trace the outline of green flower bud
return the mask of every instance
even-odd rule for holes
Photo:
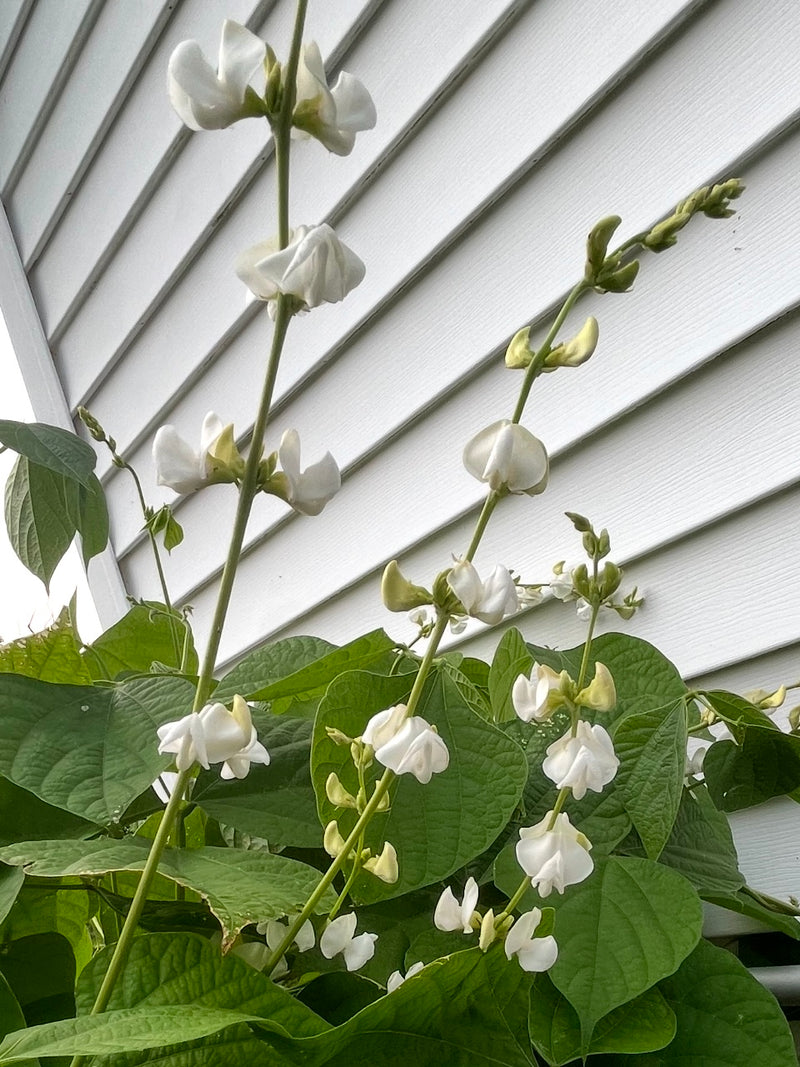
[[[640,264],[638,260],[634,260],[621,268],[599,275],[595,284],[595,288],[598,292],[621,293],[629,291],[638,273]]]
[[[388,610],[397,612],[406,611],[433,603],[433,594],[427,590],[410,582],[402,573],[396,560],[392,560],[387,565],[384,571],[381,586],[381,594],[383,602]]]
[[[505,365],[511,369],[524,369],[529,366],[534,354],[529,345],[530,325],[519,330],[514,336],[508,346],[505,356]]]
[[[587,254],[585,272],[586,282],[594,283],[595,278],[602,268],[606,259],[608,247],[611,238],[621,222],[621,218],[615,214],[604,218],[597,222],[590,232],[587,239]]]
[[[578,334],[568,342],[560,344],[549,353],[545,359],[543,370],[551,371],[561,367],[576,367],[581,365],[592,356],[596,348],[599,336],[599,327],[596,319],[590,316]]]
[[[493,909],[489,909],[483,917],[481,922],[479,940],[479,948],[485,953],[497,937],[495,926]]]
[[[208,482],[222,481],[227,482],[240,480],[244,474],[245,462],[236,446],[233,435],[233,424],[228,424],[219,435],[207,452]]]
[[[327,736],[337,745],[349,745],[352,743],[353,739],[336,728],[330,727],[326,727]]]
[[[622,577],[622,571],[617,565],[608,560],[604,565],[600,578],[600,595],[603,600],[609,599],[618,590]]]
[[[688,222],[692,218],[692,213],[688,211],[681,211],[676,213],[656,224],[644,238],[643,244],[653,252],[660,252],[675,245],[677,241],[676,235]]]
[[[595,674],[592,682],[578,693],[575,699],[576,704],[598,711],[611,711],[616,706],[617,698],[613,678],[603,663],[597,662],[595,666]]]
[[[588,573],[588,569],[585,563],[581,563],[574,568],[571,575],[573,587],[578,596],[583,598],[591,602],[594,591]]]

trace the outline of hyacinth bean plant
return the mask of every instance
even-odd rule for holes
[[[472,538],[432,575],[405,575],[398,560],[387,564],[380,593],[388,610],[412,614],[420,637],[408,647],[378,629],[340,648],[310,636],[263,644],[220,678],[216,659],[251,508],[258,493],[274,494],[304,516],[316,516],[341,486],[331,454],[303,467],[298,432],[271,426],[270,407],[284,340],[295,316],[344,298],[364,278],[365,266],[328,225],[291,225],[288,163],[294,137],[312,137],[334,155],[346,155],[377,119],[368,89],[347,72],[329,87],[318,47],[303,40],[306,0],[299,0],[291,45],[283,59],[242,25],[225,22],[216,70],[193,40],[177,46],[167,71],[170,100],[187,127],[204,132],[259,118],[274,143],[277,176],[276,235],[241,252],[235,270],[274,322],[250,447],[214,412],[203,421],[197,448],[164,425],[152,442],[159,483],[180,494],[236,492],[238,505],[208,646],[198,658],[187,616],[170,599],[158,553],[179,547],[183,534],[168,505],[155,511],[114,441],[87,410],[79,413],[87,432],[135,481],[161,581],[157,599],[132,603],[129,613],[90,645],[81,644],[68,611],[46,632],[0,648],[0,1024],[0,1066],[20,1063],[210,1065],[433,1064],[787,1067],[797,1062],[782,1010],[733,953],[702,938],[702,900],[742,913],[796,940],[798,911],[744,884],[725,813],[800,789],[800,736],[777,729],[769,714],[787,694],[690,691],[665,656],[628,633],[594,634],[601,612],[629,621],[643,601],[611,560],[609,533],[574,512],[565,531],[582,542],[585,561],[523,580],[502,563],[479,572],[473,560],[494,509],[546,507],[548,451],[522,423],[530,390],[550,373],[570,373],[594,355],[600,333],[594,317],[571,331],[566,322],[583,294],[631,291],[644,253],[668,251],[694,216],[725,220],[744,186],[735,178],[695,191],[661,222],[613,247],[619,217],[604,217],[590,231],[582,273],[547,330],[523,328],[508,345],[509,411],[465,442],[464,464],[487,490]],[[6,519],[18,554],[45,582],[77,532],[87,561],[107,544],[107,514],[89,443],[55,427],[2,422],[0,442],[20,454],[6,489]],[[564,652],[529,644],[509,621],[522,609],[550,596],[571,604],[587,625],[584,644]],[[470,618],[506,626],[490,664],[439,647]],[[706,740],[704,761],[686,751],[690,734]]]

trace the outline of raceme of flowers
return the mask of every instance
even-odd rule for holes
[[[498,563],[489,578],[482,580],[473,564],[466,560],[458,560],[448,575],[447,582],[463,606],[465,613],[488,624],[496,624],[507,616],[515,614],[519,608],[517,588],[508,569]]]
[[[288,245],[282,250],[276,237],[248,248],[238,256],[235,265],[236,273],[258,300],[267,301],[270,317],[275,317],[278,296],[282,294],[296,298],[300,310],[307,310],[328,303],[339,302],[364,279],[366,268],[358,256],[340,241],[334,230],[327,223],[314,226],[300,226],[291,232]]]
[[[258,740],[256,730],[252,723],[249,707],[244,699],[236,695],[230,712],[222,703],[209,703],[198,712],[193,712],[176,721],[168,722],[158,728],[159,753],[174,753],[177,771],[186,771],[198,762],[207,771],[211,764],[222,763],[221,774],[222,779],[244,778],[249,772],[251,763],[270,764],[269,753]]]
[[[407,705],[400,704],[376,714],[369,721],[362,735],[362,741],[374,749],[375,758],[383,765],[398,775],[410,773],[422,784],[427,784],[434,774],[445,771],[449,764],[449,752],[444,741],[430,724],[418,716],[407,717]]]
[[[467,471],[480,481],[488,483],[491,490],[533,495],[543,492],[547,485],[549,473],[549,460],[544,445],[525,428],[508,420],[500,420],[487,427],[470,440],[464,450],[463,460]]]
[[[593,869],[593,862],[589,852],[591,845],[588,839],[572,825],[566,812],[553,817],[553,811],[549,811],[545,817],[534,826],[520,829],[519,833],[520,839],[516,846],[516,854],[519,865],[531,881],[532,887],[537,889],[541,897],[547,897],[554,888],[562,894],[567,886],[581,882],[590,875]]]
[[[199,44],[193,40],[181,42],[172,53],[168,66],[168,94],[173,107],[183,122],[194,131],[223,129],[242,118],[268,116],[268,101],[265,95],[268,74],[273,72],[265,43],[243,26],[230,19],[223,23],[216,72],[205,57]],[[377,116],[371,96],[359,80],[346,72],[341,72],[334,86],[329,88],[320,51],[315,42],[303,45],[299,59],[295,84],[296,96],[292,122],[296,136],[317,138],[329,151],[346,156],[352,151],[357,133],[375,127]]]

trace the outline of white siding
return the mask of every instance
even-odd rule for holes
[[[380,623],[404,638],[410,627],[381,607],[377,585],[384,561],[397,555],[410,576],[425,583],[465,546],[482,493],[460,466],[462,443],[481,426],[510,413],[519,379],[501,365],[508,336],[529,320],[542,326],[582,270],[583,242],[591,223],[613,210],[623,216],[622,237],[646,228],[696,186],[737,173],[749,185],[735,220],[694,220],[673,252],[646,257],[633,294],[587,298],[571,322],[596,313],[602,341],[590,365],[545,378],[532,394],[525,422],[552,451],[552,485],[544,497],[504,502],[477,561],[502,561],[535,582],[579,545],[562,511],[580,510],[611,529],[614,555],[648,594],[646,607],[628,628],[660,646],[687,676],[748,685],[795,681],[800,629],[796,535],[800,466],[800,383],[795,346],[800,290],[800,191],[795,178],[800,139],[800,7],[792,0],[759,7],[736,0],[609,0],[341,0],[335,4],[311,0],[307,36],[317,38],[332,74],[343,66],[363,79],[375,97],[380,121],[347,158],[329,157],[317,143],[297,143],[293,164],[293,222],[330,221],[368,265],[367,279],[347,300],[292,323],[267,447],[290,425],[299,429],[308,461],[330,448],[344,470],[344,489],[318,519],[297,518],[275,499],[258,500],[221,654],[228,663],[267,636],[309,632],[340,641]],[[169,108],[163,86],[167,59],[176,42],[194,36],[213,57],[223,16],[243,21],[285,52],[293,15],[292,0],[33,0],[6,0],[0,9],[0,190],[19,255],[0,277],[0,302],[29,283],[42,326],[37,359],[50,347],[64,415],[87,403],[141,474],[153,503],[159,502],[149,451],[154,428],[168,420],[193,439],[205,412],[214,407],[246,442],[271,325],[263,309],[249,304],[230,266],[237,252],[274,231],[273,153],[257,121],[214,134],[189,134]],[[234,503],[232,490],[220,486],[177,504],[187,541],[167,562],[168,579],[178,601],[193,604],[197,631],[206,634]],[[130,594],[155,595],[154,574],[131,485],[101,454],[99,466],[111,504],[114,549]],[[570,609],[551,602],[516,619],[532,640],[571,645],[581,634]],[[496,637],[474,627],[457,644],[488,655]],[[49,412],[43,386],[33,404]]]

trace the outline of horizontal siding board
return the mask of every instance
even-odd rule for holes
[[[532,400],[525,422],[541,436],[554,454],[573,447],[610,420],[618,418],[719,351],[726,349],[800,298],[791,252],[799,236],[800,205],[777,218],[773,204],[789,183],[798,147],[791,140],[769,152],[754,169],[742,216],[728,222],[697,220],[681,234],[681,247],[669,254],[647,258],[633,294],[620,297],[590,297],[575,314],[576,326],[590,310],[599,314],[602,339],[595,359],[579,371],[548,376]],[[450,457],[418,512],[404,519],[405,540],[384,545],[384,554],[395,553],[449,520],[477,498],[477,491],[457,462],[463,442],[483,424],[510,413],[518,383],[496,354],[476,380],[457,395],[431,410],[430,397],[440,391],[446,393],[483,329],[478,286],[473,260],[481,260],[477,236],[471,249],[460,247],[426,279],[426,289],[441,297],[442,315],[419,322],[414,310],[417,294],[412,290],[373,323],[315,383],[314,389],[286,405],[277,415],[276,434],[268,437],[268,447],[275,447],[278,430],[295,424],[304,438],[312,427],[317,440],[308,440],[308,456],[328,447],[345,468],[361,465],[376,436],[390,437],[426,411],[430,416],[372,462],[364,485],[397,485],[399,495],[411,493],[414,471],[437,455]],[[251,377],[267,341],[266,322],[255,321],[231,349],[243,362],[219,364],[209,372],[209,383],[179,427],[194,438],[204,411],[213,404],[239,427],[251,408],[238,383]],[[174,563],[180,595],[220,564],[222,551],[218,543],[209,542],[199,561]],[[286,357],[292,367],[310,343],[316,312],[293,324]],[[132,513],[125,528],[117,526],[117,551],[124,556],[140,528],[139,517]],[[188,527],[201,522],[206,501],[199,497],[183,502],[178,511]],[[153,479],[148,443],[130,458],[151,485]],[[127,491],[114,476],[107,485],[116,513],[121,516]],[[493,241],[502,237],[498,214],[486,224],[484,242],[489,257]],[[258,521],[281,514],[277,506],[262,510],[251,526],[251,539],[266,530]],[[464,318],[460,329],[450,319],[446,293]],[[577,276],[582,243],[576,240],[573,270]],[[508,235],[514,236],[514,204],[510,205]],[[649,422],[637,422],[638,432],[647,437]],[[486,345],[502,343],[508,335],[498,333]],[[385,342],[396,337],[403,340],[397,351]],[[360,512],[369,514],[368,488]],[[783,432],[790,432],[791,415],[787,412]],[[543,203],[533,190],[532,203]]]
[[[34,0],[5,0],[0,6],[0,80],[4,76],[9,62],[33,5]]]
[[[6,199],[20,167],[34,143],[47,116],[47,103],[54,99],[67,77],[97,14],[102,0],[37,0],[26,23],[15,55],[0,88],[0,194]]]
[[[117,117],[91,167],[61,219],[47,249],[31,273],[31,281],[48,338],[53,341],[54,330],[75,299],[90,288],[147,203],[153,189],[191,135],[169,106],[166,91],[166,70],[170,54],[178,42],[189,37],[201,40],[212,56],[217,52],[221,18],[218,8],[202,0],[183,0],[129,95],[123,112]],[[264,5],[256,0],[226,0],[225,16],[246,24]],[[247,123],[231,130],[234,138]],[[97,204],[103,204],[103,212],[97,212]]]
[[[237,205],[232,223],[224,222],[203,250],[197,279],[195,244],[209,237],[210,223],[228,214],[226,204],[242,175],[264,152],[264,124],[242,123],[223,136],[238,138],[239,150],[220,155],[220,135],[198,134],[190,140],[126,242],[57,344],[68,391],[74,403],[92,398],[92,390],[108,369],[107,363],[129,347],[131,337],[138,332],[178,269],[190,267],[177,294],[196,327],[185,336],[186,358],[202,357],[231,328],[244,307],[241,287],[229,268],[238,251],[270,235],[274,226],[274,176],[270,157],[262,178]],[[428,93],[427,83],[423,82],[411,93],[403,83],[403,107],[386,106],[382,131],[361,136],[354,154],[346,159],[330,158],[316,142],[297,145],[295,170],[299,185],[293,195],[292,220],[318,221],[326,216],[360,176],[366,159],[372,159],[371,140],[385,145],[412,116]],[[436,21],[435,46],[428,44],[432,77],[435,81],[441,65],[446,70],[506,5],[509,0],[470,0],[463,10]],[[408,4],[390,7],[404,16],[387,36],[393,43],[394,70],[374,47],[367,57],[373,70],[365,70],[354,56],[352,67],[369,82],[380,108],[382,86],[397,95],[399,76],[418,32],[419,20],[411,21]],[[359,12],[339,5],[320,25],[321,47],[332,48]],[[214,339],[195,341],[200,321],[212,316],[207,329]],[[163,382],[177,390],[192,367],[180,366],[174,383]],[[143,279],[140,285],[123,290],[123,279],[132,275]],[[268,36],[286,39],[290,28],[288,24]],[[170,249],[165,256],[162,235],[170,226]],[[113,301],[116,315],[104,317],[104,309]],[[325,183],[318,180],[320,166],[328,171]],[[284,4],[277,10],[286,18],[290,8]],[[196,181],[200,173],[212,176],[205,182]],[[211,269],[213,282],[203,277]],[[136,365],[144,361],[137,352]],[[122,374],[131,361],[126,358]]]
[[[105,3],[101,12],[66,84],[49,113],[45,127],[18,178],[8,202],[14,217],[18,248],[29,270],[45,240],[56,225],[63,206],[73,194],[97,147],[111,123],[150,48],[175,7],[177,0],[138,0],[133,4]]]

